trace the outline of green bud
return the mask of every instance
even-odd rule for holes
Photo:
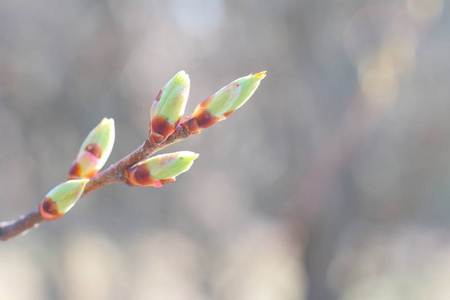
[[[188,75],[184,71],[180,71],[167,83],[153,103],[151,110],[150,116],[152,120],[156,116],[160,115],[164,116],[166,121],[174,123],[178,122],[180,118],[184,115],[185,108],[189,94],[190,86],[190,80]]]
[[[159,155],[149,159],[146,163],[149,168],[154,179],[158,180],[165,179],[174,178],[179,175],[189,170],[192,165],[194,160],[200,155],[190,151],[180,151],[175,153],[165,154]]]
[[[252,74],[238,79],[232,82],[202,102],[197,105],[192,115],[185,119],[179,124],[190,134],[198,134],[201,129],[207,128],[218,122],[223,120],[246,102],[253,94],[258,87],[261,81],[266,75],[266,71],[264,71],[253,75]]]
[[[46,220],[53,220],[59,218],[71,209],[71,208],[81,196],[87,183],[89,182],[89,179],[82,179],[78,180],[70,180],[63,183],[55,187],[46,195],[44,199],[39,206],[39,210],[42,217]]]
[[[149,186],[160,187],[168,182],[175,181],[176,176],[189,170],[192,165],[194,160],[198,157],[198,154],[190,151],[181,151],[168,154],[159,155],[143,161],[133,166],[124,172],[125,180],[126,183],[133,186]]]
[[[221,89],[208,99],[207,98],[208,103],[204,107],[214,116],[220,118],[229,115],[245,103],[253,94],[258,87],[261,81],[266,75],[266,71],[265,71],[252,75],[253,74],[237,79]]]
[[[115,137],[114,119],[110,119],[104,118],[88,135],[81,146],[76,159],[72,165],[67,179],[93,178],[106,162],[113,148]]]

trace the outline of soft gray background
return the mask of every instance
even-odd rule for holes
[[[9,220],[34,209],[49,189],[63,181],[83,138],[104,117],[114,117],[116,124],[116,143],[108,164],[118,160],[142,143],[147,133],[150,106],[159,89],[179,70],[185,70],[191,77],[191,95],[186,112],[224,85],[241,76],[265,70],[269,73],[252,99],[229,119],[165,151],[189,150],[201,153],[191,170],[163,188],[133,188],[117,183],[83,198],[63,219],[43,224],[26,235],[0,245],[0,299],[29,300],[60,299],[118,299],[349,300],[449,299],[450,263],[450,100],[450,10],[443,0],[376,1],[372,0],[293,0],[272,1],[250,0],[198,0],[194,1],[106,0],[55,1],[3,0],[0,5],[0,220]]]

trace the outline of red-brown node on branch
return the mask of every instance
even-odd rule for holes
[[[188,135],[194,135],[199,134],[201,129],[207,128],[220,121],[221,119],[217,117],[212,115],[206,108],[202,107],[196,110],[193,115],[185,119],[179,124],[184,128]]]
[[[168,121],[167,122],[165,117],[161,115],[158,115],[153,117],[150,123],[150,127],[149,138],[150,141],[155,144],[159,144],[166,140],[168,136],[169,136],[173,133],[181,118],[180,118],[174,123]]]
[[[39,207],[39,211],[41,215],[44,219],[48,221],[57,219],[63,216],[65,214],[63,213],[59,213],[57,205],[50,197],[45,197],[43,201],[40,203]]]
[[[131,186],[149,186],[153,185],[154,181],[153,177],[150,174],[150,172],[148,168],[144,165],[137,165],[125,170],[124,175],[125,179],[125,183]]]

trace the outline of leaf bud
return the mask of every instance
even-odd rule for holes
[[[69,171],[68,179],[73,179],[90,178],[94,177],[106,162],[112,150],[115,138],[115,134],[114,119],[110,119],[104,118],[88,135],[82,144],[78,153],[78,154]]]
[[[190,151],[182,151],[155,156],[140,162],[131,167],[124,172],[125,183],[132,186],[149,186],[160,187],[169,182],[175,181],[176,176],[189,170],[192,165],[194,160],[198,157],[198,154]]]
[[[162,142],[173,133],[180,120],[184,114],[185,107],[188,99],[190,87],[190,80],[188,75],[184,71],[180,71],[171,79],[159,93],[152,105],[150,113],[150,129],[149,138],[152,143],[158,144]]]
[[[216,123],[223,120],[241,106],[251,97],[258,87],[262,79],[264,79],[266,75],[266,71],[242,77],[230,83],[202,102],[198,104],[192,115],[184,120],[181,124],[191,132],[195,132],[211,126]]]
[[[44,220],[53,220],[61,217],[70,210],[83,193],[84,189],[86,185],[89,181],[89,179],[81,179],[77,180],[70,180],[60,184],[52,189],[45,197],[42,201],[39,206],[39,211]]]

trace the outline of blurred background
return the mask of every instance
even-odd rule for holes
[[[170,0],[102,0],[57,1],[3,0],[0,7],[0,220],[8,221],[34,209],[49,190],[63,181],[85,135],[106,116],[116,119],[116,143],[108,164],[115,162],[142,144],[147,134],[150,105],[158,92],[178,70],[185,70],[191,77],[190,101],[186,111],[191,112],[197,103],[238,77],[266,70],[268,75],[250,101],[225,121],[163,151],[191,150],[201,154],[190,171],[162,189],[138,188],[116,183],[82,198],[64,218],[41,225],[26,235],[0,244],[0,299],[24,300],[63,299],[101,299],[344,300],[450,299],[450,231],[450,85],[450,7],[442,0],[270,0]]]

